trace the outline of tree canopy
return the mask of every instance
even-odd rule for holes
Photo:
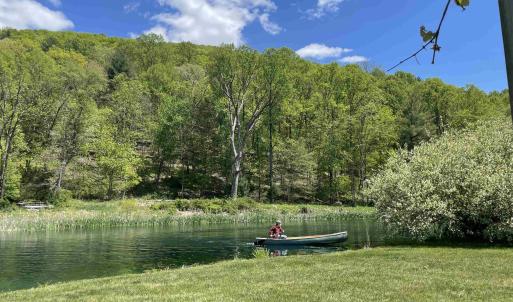
[[[478,122],[509,115],[507,91],[486,93],[474,86],[456,87],[437,79],[422,80],[411,74],[400,72],[389,75],[378,69],[367,71],[356,65],[318,64],[300,59],[291,49],[270,49],[261,53],[246,47],[223,46],[219,47],[197,46],[190,43],[165,43],[159,36],[149,35],[134,39],[109,38],[101,35],[6,29],[0,31],[0,198],[9,201],[28,199],[56,201],[62,193],[84,198],[111,198],[125,194],[138,195],[149,194],[173,197],[247,196],[262,199],[274,196],[278,199],[354,204],[366,201],[362,192],[371,177],[381,171],[389,157],[403,147],[410,150],[449,131],[466,128]]]

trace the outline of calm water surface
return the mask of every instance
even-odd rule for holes
[[[121,228],[60,232],[26,233],[21,232],[9,233],[0,233],[0,291],[6,291],[33,287],[43,284],[116,275],[128,273],[137,273],[152,269],[210,263],[235,257],[250,258],[254,249],[252,242],[256,236],[265,236],[269,225],[255,224],[235,225],[231,224],[217,225],[196,225],[157,227]],[[277,254],[287,255],[317,253],[324,253],[365,246],[375,246],[382,242],[383,236],[380,225],[373,221],[357,219],[332,222],[305,222],[285,223],[284,228],[288,236],[295,236],[330,233],[348,230],[349,238],[344,244],[328,247],[308,247],[277,251],[271,251]]]

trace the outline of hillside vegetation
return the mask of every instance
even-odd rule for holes
[[[355,65],[317,64],[301,59],[291,49],[270,49],[260,53],[247,48],[195,46],[189,43],[171,44],[152,34],[134,40],[65,32],[21,31],[6,29],[0,31],[0,198],[4,204],[21,200],[60,202],[71,197],[107,199],[132,195],[153,195],[173,198],[180,197],[247,196],[262,200],[278,198],[290,202],[342,202],[353,204],[365,201],[361,192],[367,185],[367,179],[381,170],[387,159],[400,147],[412,148],[449,130],[465,128],[477,121],[508,115],[507,92],[486,93],[474,86],[458,88],[436,79],[423,80],[404,72],[388,75],[378,69],[368,70]]]

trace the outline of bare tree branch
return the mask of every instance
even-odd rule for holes
[[[431,44],[433,44],[432,48],[433,50],[432,64],[436,64],[435,63],[436,54],[441,48],[438,43],[438,38],[439,38],[442,26],[447,14],[448,10],[449,7],[452,0],[448,0],[444,10],[440,21],[437,29],[432,38],[428,41],[418,50],[411,55],[387,70],[387,72],[389,72],[406,62],[413,58],[416,58],[417,55],[424,50]]]

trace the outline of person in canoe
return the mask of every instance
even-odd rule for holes
[[[279,239],[286,239],[287,237],[288,236],[284,235],[284,230],[282,227],[281,221],[277,220],[279,221],[276,221],[275,225],[272,226],[269,231],[269,236],[270,238]]]

